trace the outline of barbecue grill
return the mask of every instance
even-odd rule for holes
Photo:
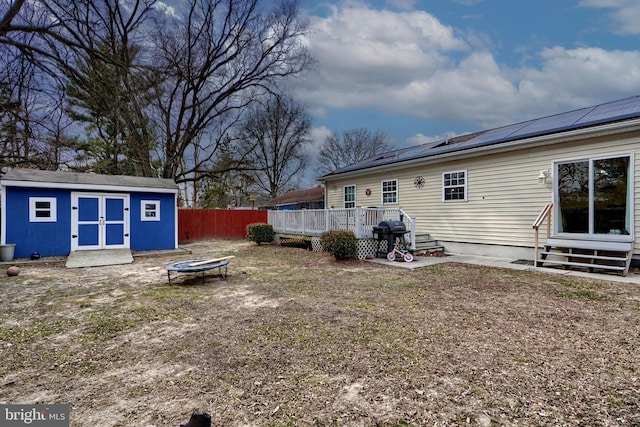
[[[373,235],[378,241],[378,247],[377,256],[387,257],[385,255],[393,250],[396,240],[401,244],[405,245],[404,235],[407,233],[406,226],[403,221],[382,221],[377,226],[373,226]],[[387,244],[386,251],[380,251],[381,242],[386,240]]]

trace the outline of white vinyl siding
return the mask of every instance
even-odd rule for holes
[[[407,214],[416,219],[418,233],[430,233],[433,239],[442,241],[527,247],[533,247],[534,234],[531,225],[545,204],[552,201],[552,176],[545,185],[537,180],[541,170],[553,170],[554,161],[573,158],[590,157],[634,152],[640,148],[640,137],[615,135],[615,144],[605,137],[577,142],[571,142],[458,159],[450,161],[428,162],[417,166],[401,168],[379,173],[364,174],[357,178],[349,177],[349,183],[355,183],[363,192],[357,196],[364,198],[363,206],[376,206],[367,200],[381,200],[380,181],[393,178],[397,179],[399,192],[398,203]],[[467,203],[442,203],[442,175],[447,172],[466,170],[468,176],[473,176],[470,181],[465,180],[467,188]],[[342,181],[327,182],[327,198],[330,206],[337,203],[342,195]],[[640,165],[636,154],[633,167],[636,193],[640,186]],[[423,188],[415,188],[413,182],[417,176],[422,176],[426,182]],[[634,220],[635,235],[640,237],[640,220]],[[640,212],[640,197],[636,196],[634,207],[636,213]],[[634,252],[640,256],[640,245],[637,238]],[[366,187],[372,190],[371,198],[363,194]]]

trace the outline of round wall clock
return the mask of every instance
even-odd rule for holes
[[[417,176],[414,180],[414,184],[415,188],[423,188],[425,183],[425,180],[423,176]]]

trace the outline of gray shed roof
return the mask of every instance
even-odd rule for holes
[[[170,179],[151,178],[143,177],[112,175],[106,175],[91,173],[85,173],[54,171],[49,171],[15,168],[8,171],[2,176],[1,181],[3,185],[22,183],[23,186],[32,182],[34,187],[39,186],[54,186],[62,188],[66,187],[82,189],[94,189],[103,188],[115,189],[116,187],[167,191],[168,190],[177,191],[178,187],[176,183]]]
[[[640,95],[563,113],[553,115],[466,135],[397,150],[370,158],[342,168],[321,177],[319,179],[328,179],[345,173],[358,171],[412,160],[425,158],[482,147],[496,146],[497,149],[501,144],[541,136],[554,134],[621,121],[640,118]]]

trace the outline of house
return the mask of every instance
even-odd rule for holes
[[[415,233],[427,235],[451,252],[526,259],[545,266],[560,265],[568,268],[609,269],[626,273],[632,259],[640,259],[640,244],[634,239],[640,228],[640,195],[635,188],[640,177],[640,164],[636,158],[640,145],[640,96],[624,99],[453,138],[397,150],[350,165],[318,178],[326,186],[326,206],[335,209],[352,209],[361,207],[397,208],[408,214],[415,222]],[[536,241],[538,228],[549,226],[549,236],[544,235],[541,242]]]
[[[314,188],[290,191],[270,200],[265,201],[260,204],[260,208],[266,209],[287,210],[310,209],[324,209],[324,204],[325,192],[324,187],[319,186]]]
[[[103,175],[88,173],[59,172],[24,169],[11,169],[0,179],[1,213],[1,243],[15,243],[15,257],[28,257],[35,251],[44,256],[65,256],[74,250],[104,249],[160,250],[177,248],[177,203],[178,187],[172,180],[126,176]]]

